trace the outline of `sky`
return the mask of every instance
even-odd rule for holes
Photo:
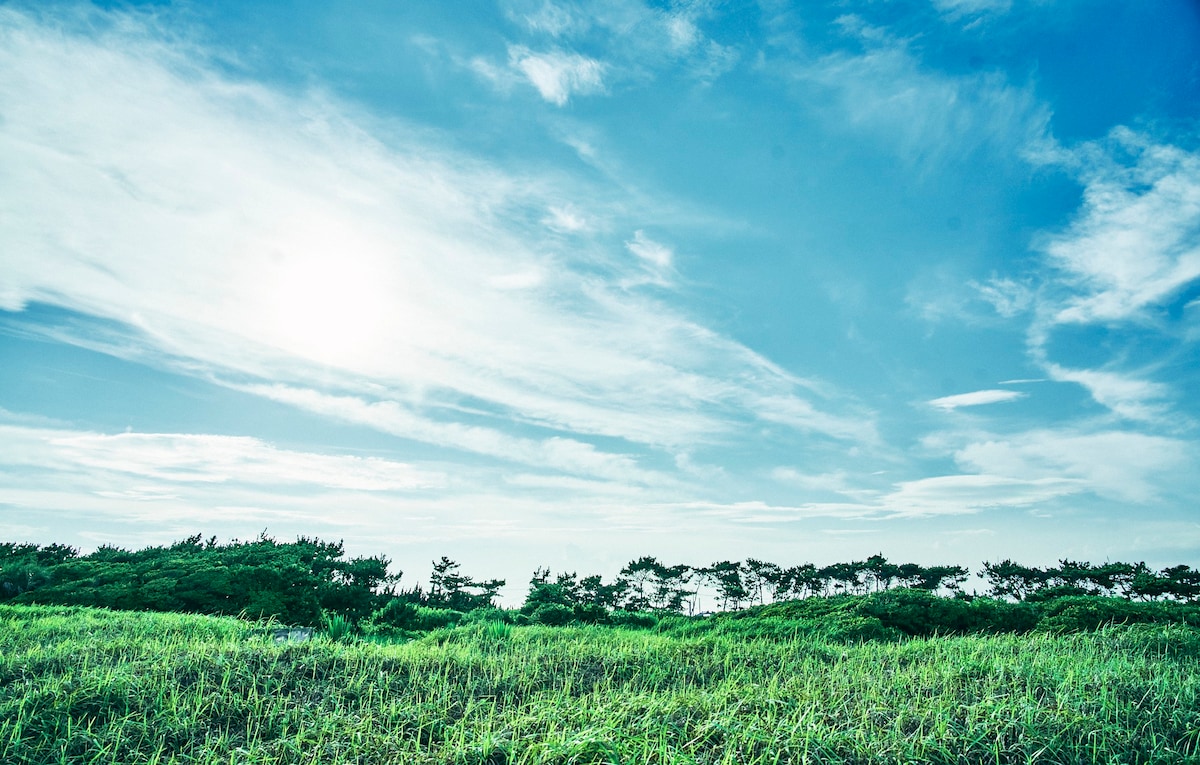
[[[192,536],[342,539],[352,555],[388,555],[406,587],[427,579],[431,559],[447,554],[477,578],[507,577],[506,601],[519,603],[535,567],[611,576],[636,556],[697,565],[752,557],[787,564],[857,560],[879,552],[894,561],[978,566],[1007,557],[1034,566],[1070,560],[1200,564],[1200,6],[1185,0],[844,0],[800,3],[505,0],[464,4],[383,0],[65,3],[0,1],[0,539],[138,548]]]

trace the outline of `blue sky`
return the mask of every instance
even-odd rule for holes
[[[750,556],[784,563],[849,561],[881,551],[893,560],[977,565],[984,560],[1145,560],[1155,565],[1199,562],[1200,119],[1200,13],[1193,2],[990,0],[691,3],[505,1],[464,5],[361,0],[320,3],[238,2],[0,3],[0,525],[5,539],[141,546],[197,534],[342,538],[354,554],[388,553],[412,584],[444,553],[478,576],[506,576],[517,599],[535,565],[610,575],[636,555],[697,564]]]

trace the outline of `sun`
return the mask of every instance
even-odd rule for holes
[[[388,273],[376,247],[358,237],[350,236],[340,226],[333,230],[311,225],[304,226],[305,237],[288,237],[287,246],[273,249],[259,283],[250,286],[259,306],[261,339],[291,355],[325,365],[359,369],[384,349],[388,332],[404,303],[401,296],[390,294]]]

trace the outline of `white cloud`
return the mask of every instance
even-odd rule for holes
[[[857,491],[850,482],[848,474],[844,471],[838,471],[818,474],[804,473],[794,468],[781,466],[773,469],[770,474],[773,479],[782,483],[794,485],[808,490],[841,493],[853,493]]]
[[[1166,405],[1160,400],[1167,396],[1169,389],[1163,384],[1109,371],[1082,369],[1070,369],[1054,363],[1047,363],[1045,367],[1048,375],[1055,381],[1076,383],[1086,388],[1095,401],[1123,417],[1134,420],[1149,421],[1160,419],[1166,412]]]
[[[1002,14],[1011,10],[1012,0],[932,0],[933,6],[953,21],[965,17],[987,14]]]
[[[583,31],[588,25],[586,17],[565,5],[547,1],[541,3],[531,11],[519,15],[519,19],[532,31],[544,33],[556,37],[572,32]]]
[[[759,417],[764,420],[803,430],[826,434],[835,438],[866,444],[878,444],[880,440],[872,413],[864,412],[857,416],[837,416],[818,410],[809,402],[793,396],[777,397],[760,398],[754,405]]]
[[[407,464],[379,458],[318,454],[279,449],[256,438],[195,434],[166,434],[132,433],[106,434],[0,425],[0,464],[30,468],[119,474],[174,483],[232,483],[266,485],[290,484],[362,491],[400,491],[440,487],[446,482],[443,475],[418,470]],[[116,495],[140,500],[174,498],[173,494],[155,489],[133,488]]]
[[[971,286],[975,288],[982,299],[992,305],[998,315],[1005,318],[1011,318],[1028,310],[1034,305],[1035,295],[1028,286],[1007,278],[994,277],[983,284],[972,282]]]
[[[280,385],[266,386],[251,385],[242,387],[246,391],[337,419],[362,425],[405,438],[459,449],[473,453],[540,467],[634,483],[661,484],[668,480],[665,476],[639,468],[633,458],[627,455],[602,452],[590,444],[567,438],[555,437],[539,440],[514,436],[497,429],[454,422],[440,422],[424,417],[393,401],[369,402],[357,397],[329,395],[314,390],[295,388]]]
[[[669,287],[672,283],[674,251],[669,247],[647,237],[642,230],[637,230],[633,239],[625,243],[626,250],[638,258],[640,268],[636,275],[626,277],[622,282],[622,286],[629,287],[647,284]]]
[[[1076,218],[1064,232],[1048,238],[1043,245],[1044,252],[1074,293],[1054,315],[1055,323],[1098,323],[1137,320],[1178,293],[1184,286],[1200,278],[1200,155],[1170,145],[1158,144],[1124,127],[1114,129],[1106,141],[1087,144],[1058,158],[1074,165],[1084,181],[1084,202]]]
[[[678,51],[686,51],[697,45],[702,36],[694,21],[686,15],[681,13],[675,13],[666,15],[665,25],[669,42],[672,48]]]
[[[1078,480],[1064,477],[1020,478],[987,474],[961,474],[924,478],[898,484],[896,489],[881,499],[879,505],[890,514],[897,516],[924,516],[973,513],[995,508],[1028,506],[1078,492],[1084,488]]]
[[[568,204],[567,206],[554,206],[549,209],[549,214],[541,221],[550,229],[564,233],[577,233],[587,231],[589,227],[587,219],[578,211]]]
[[[509,50],[510,65],[522,73],[538,91],[544,100],[564,107],[574,94],[587,95],[604,92],[604,79],[605,65],[601,62],[578,54],[557,50],[537,54],[524,46],[512,46]]]
[[[701,21],[716,15],[717,9],[708,2],[676,3],[669,9],[655,7],[640,0],[611,0],[605,3],[547,2],[534,3],[518,0],[507,3],[506,15],[530,33],[551,36],[561,46],[571,42],[592,45],[603,44],[607,52],[600,72],[605,82],[644,83],[673,69],[702,84],[710,83],[733,68],[741,57],[738,50],[709,38],[701,27]],[[546,87],[538,86],[544,98],[563,106],[569,94],[559,85],[559,71],[575,71],[575,67],[561,56],[574,56],[555,48],[548,54],[550,61],[534,63],[537,77]],[[513,46],[522,54],[529,54],[527,47]]]
[[[475,56],[465,62],[465,67],[489,82],[497,89],[503,92],[507,92],[517,79],[516,75],[510,70],[502,67],[481,56]]]
[[[991,389],[947,396],[931,400],[927,404],[948,411],[958,408],[1005,402],[1016,400],[1025,397],[1025,393],[1008,390]]]
[[[1123,501],[1145,503],[1158,497],[1155,477],[1182,468],[1194,459],[1188,443],[1173,438],[1116,430],[1093,432],[1042,429],[1009,436],[975,440],[956,451],[955,458],[964,468],[1011,478],[1046,480],[1056,479],[1075,483],[1078,489]]]
[[[149,22],[97,13],[84,24],[48,28],[13,10],[0,11],[0,148],[3,251],[0,255],[0,293],[10,308],[41,300],[84,316],[60,336],[145,360],[168,357],[189,372],[251,382],[266,395],[276,382],[293,391],[315,379],[349,399],[391,401],[398,412],[433,412],[425,420],[453,425],[466,401],[492,419],[495,433],[514,426],[546,427],[563,440],[541,439],[521,454],[638,473],[615,456],[594,452],[574,434],[607,436],[656,447],[726,438],[750,420],[768,419],[846,439],[871,430],[798,396],[799,382],[744,347],[707,329],[661,302],[624,291],[623,253],[598,241],[565,249],[551,229],[583,235],[591,226],[570,200],[595,198],[594,189],[581,183],[510,172],[449,150],[396,122],[376,138],[373,118],[319,94],[290,97],[218,72],[195,48],[165,46]],[[487,434],[458,422],[459,448],[478,452]],[[668,249],[634,237],[647,264],[666,261]],[[446,442],[448,431],[418,430]]]
[[[871,135],[913,165],[929,167],[967,159],[984,149],[1006,161],[1047,141],[1051,111],[1037,99],[1031,87],[1017,87],[998,74],[985,72],[954,76],[925,67],[904,41],[892,39],[882,30],[865,26],[853,16],[841,20],[847,32],[856,36],[864,46],[862,53],[836,52],[814,59],[782,63],[784,71],[801,90],[800,99],[806,107],[824,112],[830,124]]]
[[[671,267],[674,254],[670,248],[647,237],[642,230],[637,230],[632,241],[626,242],[626,248],[633,254],[652,265],[656,270],[665,270]]]

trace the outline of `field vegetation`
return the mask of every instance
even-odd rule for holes
[[[1200,577],[1186,565],[1155,571],[1142,564],[1070,562],[1039,570],[1006,561],[983,565],[987,593],[963,593],[964,567],[892,564],[880,556],[846,564],[783,566],[752,560],[690,567],[639,557],[612,579],[536,570],[520,608],[496,608],[499,580],[477,581],[446,557],[434,562],[428,587],[401,588],[385,557],[347,559],[341,546],[306,538],[285,544],[266,537],[225,544],[194,537],[170,546],[131,551],[109,547],[84,556],[64,545],[0,544],[0,654],[0,761],[6,765],[202,763],[206,765],[401,763],[452,765],[631,763],[750,765],[772,763],[1200,763]],[[275,642],[280,624],[312,626],[312,640]],[[717,613],[698,613],[703,592]]]
[[[851,620],[823,629],[783,616],[761,615],[715,621],[675,616],[645,628],[516,626],[489,618],[435,630],[418,640],[392,644],[322,638],[276,645],[261,625],[231,618],[120,612],[78,607],[0,606],[0,762],[22,765],[57,763],[202,763],[209,765],[400,763],[449,765],[531,763],[743,763],[1187,763],[1200,758],[1200,629],[1178,624],[1118,625],[1085,632],[866,639]]]

